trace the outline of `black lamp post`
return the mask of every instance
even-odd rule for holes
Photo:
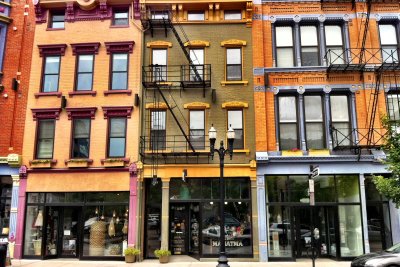
[[[224,159],[226,154],[229,153],[231,160],[233,155],[233,146],[235,135],[234,129],[230,126],[227,132],[228,147],[226,150],[224,147],[223,141],[220,142],[220,148],[215,150],[215,142],[217,138],[217,132],[212,125],[209,131],[210,151],[212,160],[214,157],[214,153],[217,152],[219,156],[220,162],[220,176],[219,180],[220,188],[220,250],[217,267],[229,267],[225,249],[225,223],[224,208],[225,194],[224,171]]]

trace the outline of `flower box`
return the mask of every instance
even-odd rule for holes
[[[87,168],[89,164],[90,164],[94,161],[90,159],[68,159],[70,160],[66,160],[65,163],[66,164],[68,168]]]
[[[329,149],[311,149],[308,151],[308,155],[311,156],[330,156],[330,152]]]
[[[107,159],[102,159],[101,161],[104,167],[125,167],[125,164],[129,162],[129,159],[127,158],[109,158]]]
[[[37,160],[33,160],[29,161],[31,169],[32,168],[51,168],[53,164],[56,164],[57,162],[57,160],[51,159],[35,159]]]
[[[282,152],[282,156],[288,156],[286,157],[297,156],[303,156],[303,151],[301,150],[283,150]]]

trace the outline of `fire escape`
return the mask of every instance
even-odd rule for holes
[[[384,129],[375,127],[379,125],[379,119],[378,105],[379,95],[385,94],[385,89],[394,89],[398,92],[399,87],[398,82],[400,66],[398,58],[398,46],[394,47],[366,48],[367,35],[369,30],[369,20],[373,3],[383,2],[383,0],[367,0],[363,2],[366,10],[362,19],[359,38],[357,47],[353,48],[339,49],[328,49],[325,56],[328,65],[327,70],[327,75],[335,73],[358,72],[362,80],[363,89],[372,89],[367,106],[366,120],[358,122],[359,127],[364,122],[364,128],[336,128],[332,126],[330,128],[334,150],[351,150],[360,155],[362,150],[380,149],[386,133]],[[322,9],[326,5],[333,3],[351,3],[354,10],[356,0],[321,0]],[[364,79],[366,73],[371,74],[373,79],[369,86]],[[397,101],[400,96],[397,95]]]
[[[197,58],[193,58],[185,46],[185,43],[189,43],[189,39],[177,18],[173,18],[173,13],[169,11],[160,11],[142,10],[141,17],[142,26],[147,34],[150,33],[152,38],[156,31],[163,31],[166,38],[169,32],[172,32],[179,45],[188,64],[184,65],[164,65],[152,64],[142,67],[142,84],[144,88],[144,97],[147,104],[151,106],[151,109],[144,112],[144,129],[140,141],[140,155],[143,162],[147,164],[152,164],[152,176],[157,177],[158,164],[165,163],[197,163],[209,160],[209,152],[205,143],[207,142],[205,134],[196,135],[192,132],[189,136],[185,130],[189,128],[187,121],[175,99],[176,96],[181,96],[185,91],[192,92],[191,90],[201,90],[205,98],[205,91],[211,87],[211,64],[194,64]],[[172,135],[167,135],[166,122],[166,113],[160,110],[168,111],[172,117],[176,127],[167,126],[173,132],[177,132],[180,134]]]

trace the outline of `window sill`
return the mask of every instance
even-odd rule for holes
[[[240,80],[242,81],[221,81],[221,85],[223,86],[230,85],[248,85],[248,81],[244,80]]]
[[[234,148],[233,153],[246,153],[246,155],[249,155],[250,153],[250,149],[235,149]]]
[[[56,159],[34,159],[29,161],[30,167],[35,169],[38,168],[51,168],[55,163],[56,165],[57,161]]]
[[[130,159],[128,158],[107,158],[105,159],[101,159],[101,163],[102,163],[104,167],[125,167],[125,164],[128,163],[129,163]]]
[[[70,160],[65,160],[65,164],[66,164],[68,168],[84,168],[89,167],[87,166],[93,162],[93,160],[91,159],[68,159]]]
[[[94,97],[95,95],[96,97],[97,92],[95,91],[70,91],[72,92],[68,92],[69,97],[72,97],[78,95],[90,95]]]
[[[165,153],[171,153],[174,151],[170,150],[163,150],[159,149],[161,150],[145,150],[145,154],[150,154]]]
[[[125,94],[130,95],[132,94],[132,90],[107,90],[109,91],[104,91],[104,95],[107,96],[110,94]]]
[[[294,151],[288,150],[282,150],[281,152],[281,156],[285,157],[286,155],[286,157],[299,156],[303,156],[303,151],[301,150]]]
[[[47,96],[57,96],[59,99],[62,95],[62,93],[60,92],[39,92],[41,93],[36,93],[34,94],[35,98],[37,98]]]
[[[111,25],[110,28],[129,28],[129,24],[125,25]]]
[[[308,152],[308,156],[330,156],[330,152],[329,149],[310,149]]]
[[[58,31],[65,30],[65,28],[47,28],[46,31]]]

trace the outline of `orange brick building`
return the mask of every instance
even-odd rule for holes
[[[369,3],[372,1],[306,1],[301,3],[293,1],[256,1],[254,7],[253,36],[254,95],[256,120],[257,177],[259,206],[259,225],[268,225],[260,230],[260,260],[294,259],[305,257],[313,228],[318,228],[320,235],[318,251],[321,257],[330,257],[338,259],[349,259],[366,252],[379,250],[399,241],[399,235],[389,229],[398,229],[397,209],[378,194],[371,180],[371,174],[389,174],[385,166],[378,162],[386,156],[379,148],[384,133],[380,121],[382,116],[388,114],[391,120],[397,120],[399,115],[398,88],[399,8],[398,2]],[[309,177],[314,182],[309,186]]]
[[[32,62],[25,125],[27,130],[24,135],[23,157],[21,171],[17,233],[15,245],[15,258],[39,258],[44,259],[60,257],[83,258],[122,259],[123,249],[136,243],[136,181],[140,165],[137,165],[139,124],[138,99],[140,80],[142,34],[138,25],[139,11],[138,1],[73,1],[41,1],[35,5],[35,22],[31,22],[35,32],[32,54]]]

